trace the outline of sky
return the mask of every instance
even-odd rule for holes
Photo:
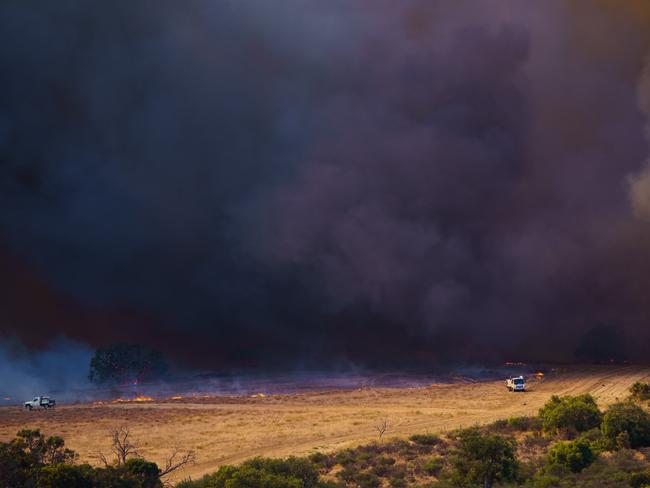
[[[294,368],[423,366],[457,362],[646,360],[650,336],[650,122],[650,7],[647,1],[404,0],[400,1],[211,0],[118,2],[5,0],[0,9],[0,351],[27,357],[47,351],[48,360],[70,347],[85,359],[93,348],[120,341],[145,344],[163,351],[174,363],[191,368]]]

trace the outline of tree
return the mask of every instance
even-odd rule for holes
[[[460,436],[460,443],[452,458],[453,476],[455,482],[461,486],[471,486],[479,484],[487,488],[491,488],[495,481],[510,481],[515,479],[518,468],[515,452],[515,441],[496,435],[482,434],[476,429],[471,429],[462,432]]]
[[[140,458],[132,458],[127,460],[124,466],[127,471],[140,479],[142,484],[142,488],[158,488],[162,487],[162,483],[160,479],[160,470],[156,464],[157,463],[150,462]]]
[[[383,419],[383,420],[377,423],[374,427],[378,434],[380,440],[380,442],[382,438],[388,427],[388,421],[387,419]]]
[[[168,370],[168,365],[162,354],[158,351],[143,345],[135,344],[117,343],[97,350],[90,363],[89,380],[98,384],[136,384],[143,381],[159,379],[165,376]]]
[[[609,443],[611,447],[622,446],[626,442],[633,448],[650,446],[650,415],[637,405],[631,402],[622,402],[610,406],[603,417],[602,426],[602,431]]]
[[[75,452],[65,448],[63,439],[57,436],[45,438],[38,430],[24,429],[19,431],[16,438],[9,442],[0,442],[0,487],[63,488],[162,488],[161,471],[156,464],[140,458],[131,457],[119,465],[107,465],[103,468],[94,468],[88,465],[75,465]],[[168,464],[174,470],[173,466],[187,457],[183,456],[179,459],[173,457]]]
[[[541,408],[539,412],[544,430],[548,432],[560,432],[569,433],[584,432],[599,426],[601,421],[601,414],[593,397],[589,393],[575,397],[567,396],[561,398],[555,395]]]
[[[125,426],[121,426],[110,431],[111,443],[111,450],[115,456],[115,465],[119,467],[125,465],[129,457],[140,457],[136,446],[131,442],[130,435],[130,430]],[[102,452],[99,455],[105,466],[111,465],[109,464]]]
[[[561,442],[552,447],[548,455],[547,461],[549,465],[557,465],[565,467],[576,473],[581,471],[592,463],[596,459],[596,455],[591,448],[589,442],[584,439],[580,439],[570,442]]]
[[[115,457],[115,461],[110,464],[104,454],[100,452],[99,457],[103,462],[106,469],[125,467],[127,472],[137,475],[142,481],[144,488],[157,488],[160,484],[160,479],[187,466],[196,462],[196,455],[194,451],[182,451],[176,447],[166,460],[165,466],[162,470],[154,463],[145,461],[139,453],[138,448],[132,439],[129,427],[121,426],[110,431],[111,445],[111,450]]]
[[[19,448],[23,449],[30,458],[30,463],[36,465],[54,465],[59,464],[72,463],[76,456],[75,452],[65,447],[63,438],[56,436],[51,436],[47,438],[41,434],[40,429],[23,429],[18,432],[14,441]]]
[[[599,363],[605,363],[622,361],[626,359],[626,344],[622,329],[612,325],[606,325],[602,324],[591,328],[583,335],[578,346],[575,351],[576,357],[582,361],[587,361]]]

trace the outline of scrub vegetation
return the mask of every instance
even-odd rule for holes
[[[176,484],[177,488],[236,488],[253,487],[276,488],[343,488],[347,487],[370,488],[388,487],[392,488],[505,487],[549,488],[554,487],[650,487],[650,414],[636,402],[635,385],[629,399],[611,405],[602,412],[591,395],[552,397],[539,411],[537,416],[502,419],[485,426],[460,429],[443,434],[416,434],[407,439],[396,438],[330,453],[317,452],[306,457],[278,459],[255,458],[237,466],[223,466],[217,472],[196,480],[186,480]]]

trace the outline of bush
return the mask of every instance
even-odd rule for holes
[[[496,435],[481,434],[477,429],[470,429],[460,433],[459,440],[459,445],[452,458],[453,478],[456,483],[462,485],[476,483],[483,484],[487,488],[491,487],[494,481],[511,481],[515,479],[518,466],[515,454],[515,441]]]
[[[602,427],[603,434],[609,443],[610,447],[617,447],[617,440],[619,445],[624,442],[628,443],[629,447],[635,448],[639,447],[650,446],[650,416],[639,406],[630,402],[624,402],[615,404],[609,407],[603,418]]]
[[[442,458],[436,457],[437,458],[432,458],[425,463],[422,467],[422,469],[427,475],[432,476],[439,476],[444,466],[444,462]]]
[[[549,465],[556,465],[563,466],[576,473],[581,471],[592,463],[596,459],[596,455],[592,450],[589,442],[583,439],[579,439],[572,442],[561,442],[552,447],[548,455],[547,461]]]
[[[583,432],[594,428],[600,425],[602,416],[593,397],[588,394],[573,397],[569,396],[563,397],[553,396],[540,410],[539,414],[542,421],[543,429],[548,432],[561,432],[568,433]]]
[[[244,463],[240,466],[223,466],[215,473],[205,477],[198,482],[185,481],[180,485],[189,488],[248,488],[253,487],[276,488],[310,488],[318,486],[318,474],[314,466],[308,459],[291,457],[286,459],[255,458]]]
[[[650,471],[646,471],[644,472],[636,473],[632,473],[629,478],[629,485],[634,488],[642,488],[650,485]]]
[[[402,478],[391,478],[390,481],[390,486],[393,488],[405,488],[408,486],[407,485],[406,481]]]
[[[415,434],[410,437],[409,440],[417,444],[431,446],[435,445],[441,440],[438,436],[434,434]]]
[[[336,474],[336,476],[346,482],[351,482],[354,480],[358,473],[356,469],[354,467],[350,466],[346,466],[340,471]]]
[[[541,428],[540,419],[536,417],[520,416],[522,417],[512,417],[507,420],[507,425],[514,430],[519,431],[540,430]]]
[[[133,458],[127,460],[124,467],[128,472],[141,480],[142,488],[157,488],[162,486],[159,478],[160,470],[156,464],[139,458]]]
[[[601,452],[608,449],[609,445],[608,441],[604,436],[600,428],[596,428],[585,432],[581,434],[577,439],[582,440],[588,443],[592,451],[597,455]]]
[[[650,400],[650,384],[647,383],[635,382],[629,389],[631,395],[633,399],[637,400],[642,401]]]
[[[373,474],[369,473],[361,473],[356,476],[354,480],[360,488],[376,488],[381,486],[381,482],[377,476]]]
[[[36,486],[39,488],[93,488],[95,486],[95,477],[92,469],[89,465],[79,466],[75,466],[64,464],[59,464],[41,468]]]

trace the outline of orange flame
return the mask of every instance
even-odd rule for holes
[[[129,399],[119,398],[112,400],[112,403],[119,403],[138,402],[150,402],[155,400],[151,397],[147,396],[139,396]]]
[[[151,397],[147,396],[138,396],[132,399],[135,402],[150,402],[155,400]]]

